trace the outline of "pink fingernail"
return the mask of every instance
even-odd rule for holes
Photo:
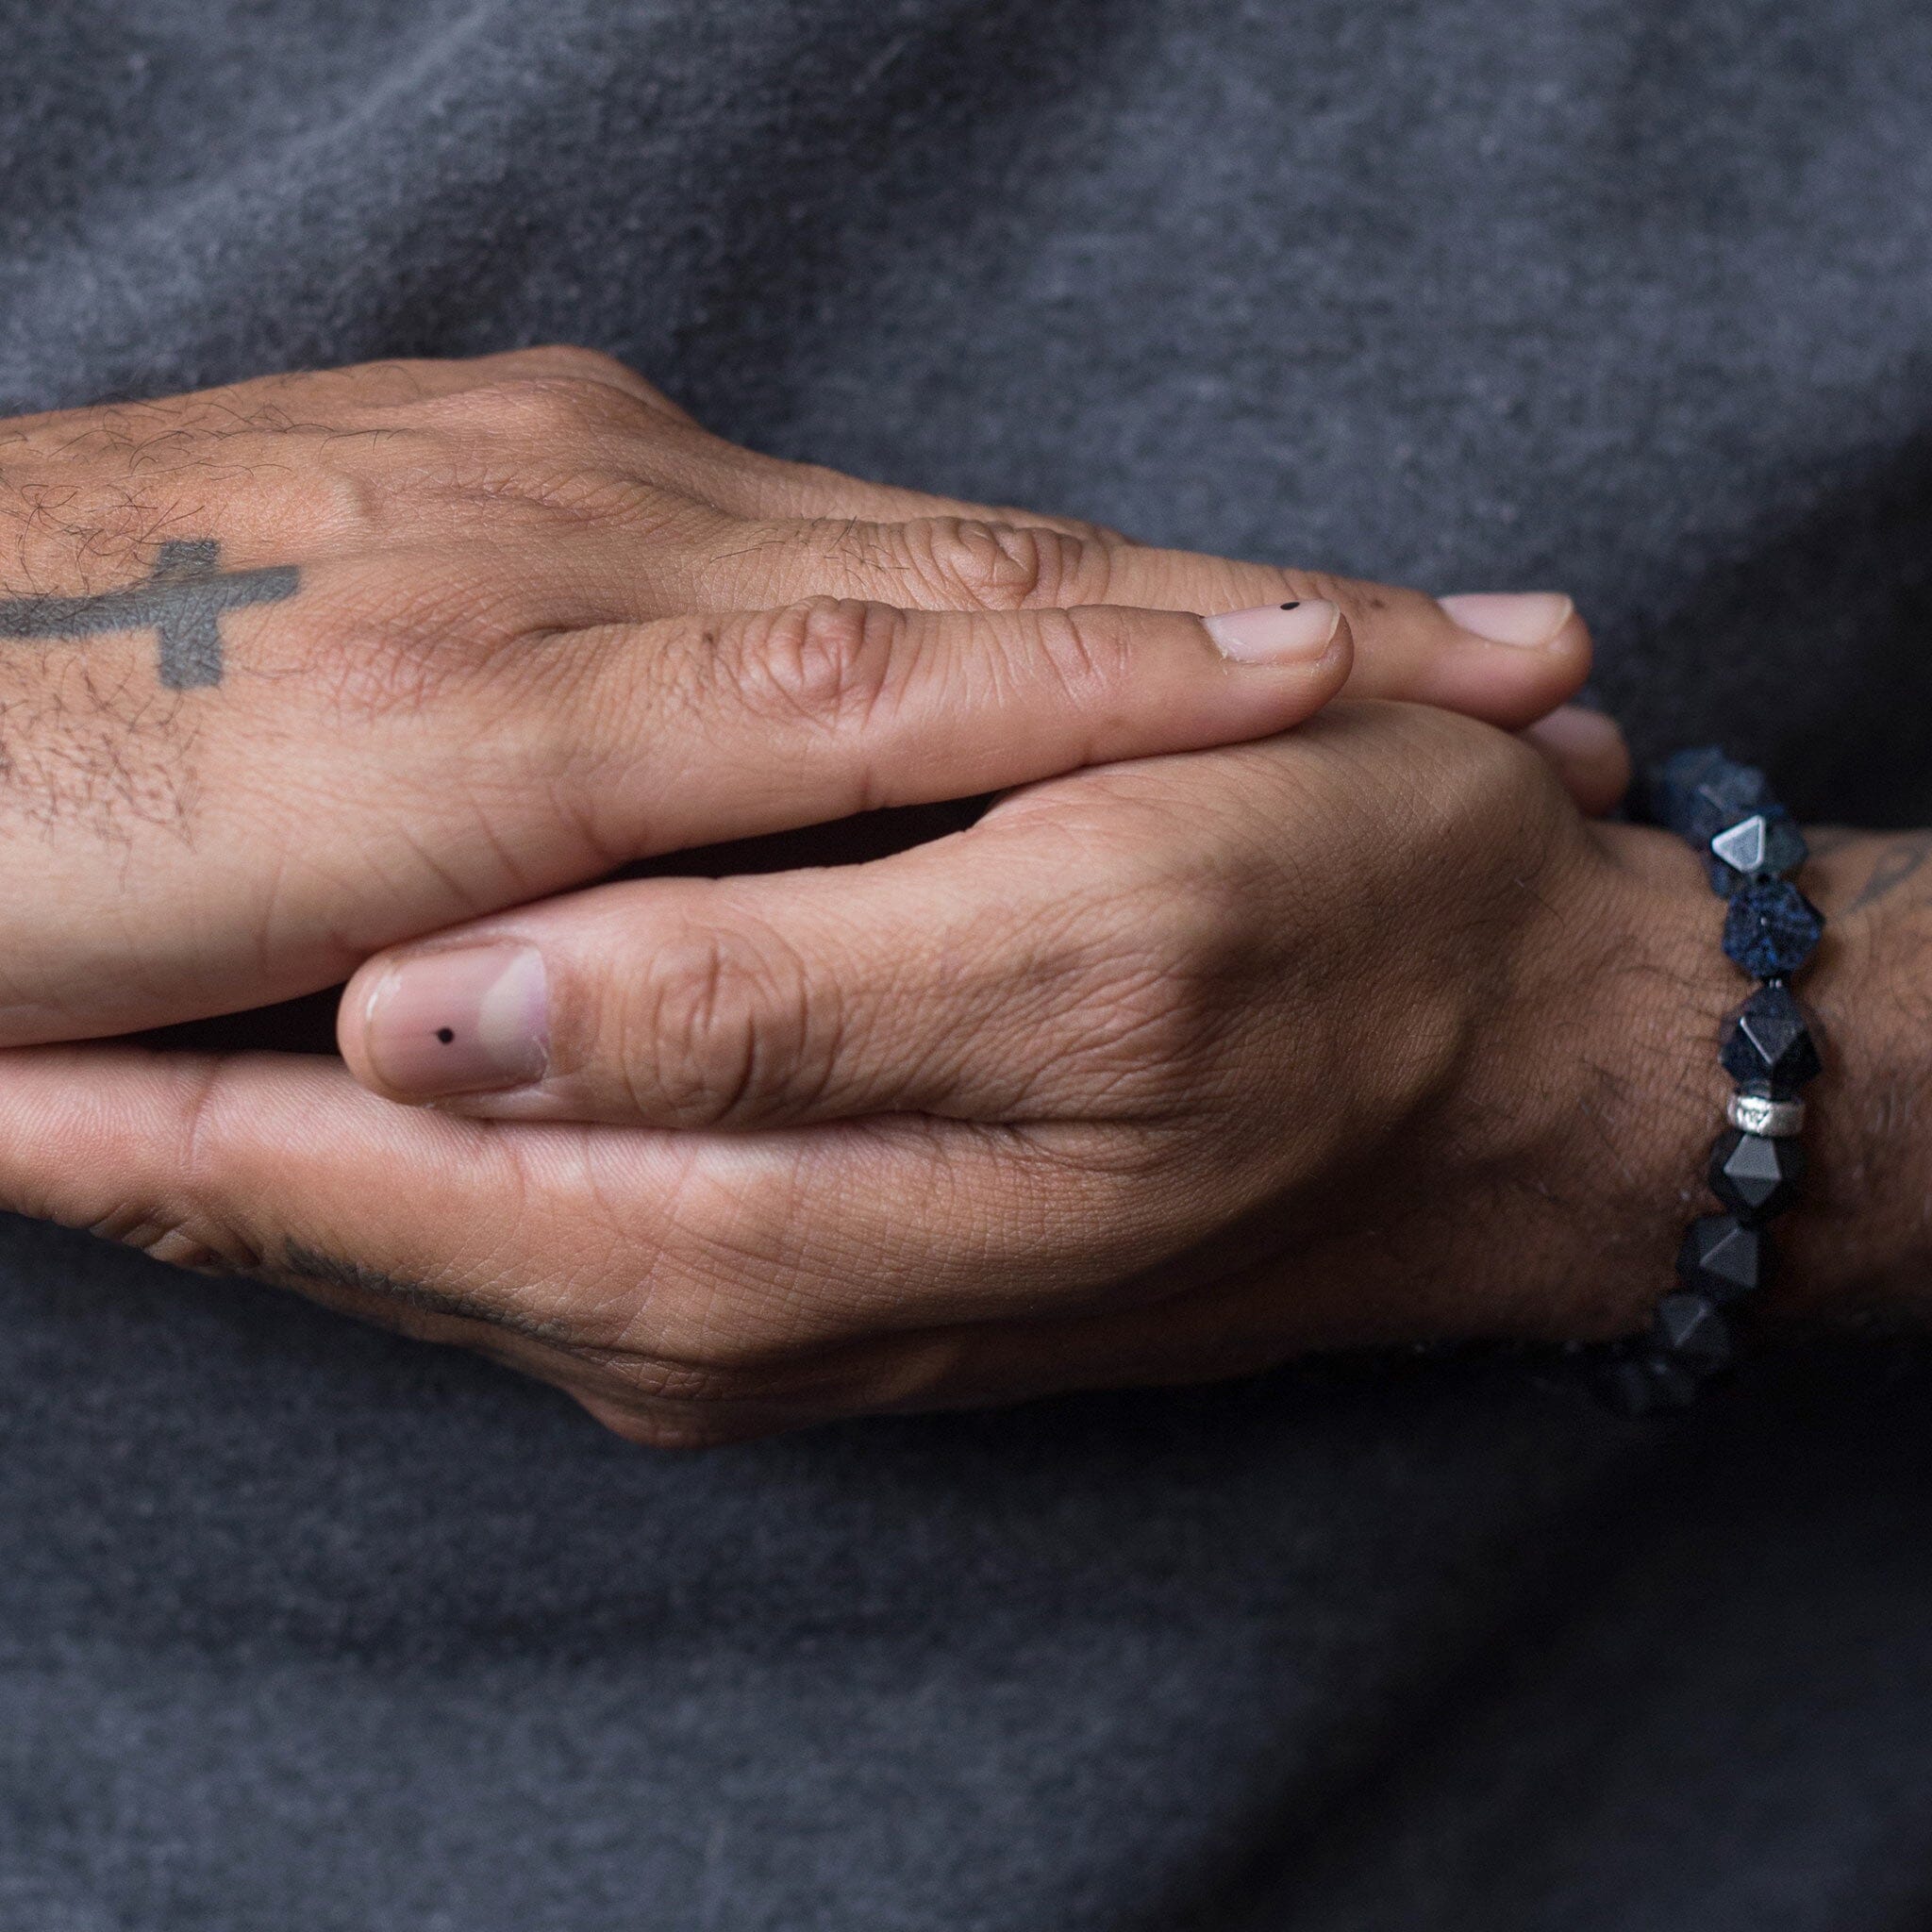
[[[1440,597],[1439,605],[1459,627],[1490,641],[1528,648],[1551,644],[1574,613],[1574,601],[1565,594],[1551,592],[1460,593]]]
[[[1205,617],[1203,623],[1224,656],[1245,663],[1278,664],[1319,661],[1327,653],[1341,620],[1340,607],[1328,600],[1311,599]]]
[[[1524,729],[1524,734],[1557,755],[1591,759],[1617,751],[1623,743],[1621,729],[1611,718],[1596,710],[1575,705],[1564,705]]]
[[[547,983],[542,956],[536,948],[518,944],[494,944],[417,952],[393,963],[371,991],[363,1012],[365,1051],[377,1078],[393,1092],[416,1099],[508,1089],[541,1079],[547,1066]]]

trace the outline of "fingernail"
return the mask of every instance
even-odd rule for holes
[[[1617,724],[1603,712],[1568,703],[1524,729],[1524,735],[1558,755],[1581,758],[1593,758],[1620,748],[1623,736]]]
[[[1439,605],[1459,627],[1493,642],[1524,647],[1540,647],[1551,643],[1574,615],[1574,601],[1566,594],[1552,592],[1519,593],[1459,593],[1438,598]]]
[[[1341,621],[1340,607],[1328,600],[1311,599],[1205,617],[1203,622],[1224,657],[1238,661],[1261,664],[1319,661],[1326,653]]]
[[[522,1086],[541,1077],[547,1064],[546,976],[541,954],[531,946],[495,944],[425,951],[408,956],[392,965],[370,992],[363,1013],[365,1052],[379,1080],[396,1094],[424,1099]]]

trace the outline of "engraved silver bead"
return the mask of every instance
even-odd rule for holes
[[[1807,1104],[1801,1099],[1776,1099],[1766,1095],[1739,1091],[1730,1096],[1726,1106],[1726,1115],[1731,1124],[1742,1132],[1769,1139],[1794,1138],[1803,1131]]]

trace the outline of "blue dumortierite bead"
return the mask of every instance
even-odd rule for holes
[[[1767,806],[1715,835],[1708,842],[1707,864],[1712,886],[1721,894],[1728,898],[1752,878],[1783,876],[1796,870],[1808,858],[1807,847],[1794,821],[1782,807]]]
[[[1694,845],[1705,846],[1715,836],[1773,803],[1768,782],[1762,771],[1729,759],[1717,747],[1702,747],[1677,753],[1661,763],[1652,774],[1650,789],[1654,817]]]
[[[1724,953],[1736,964],[1760,979],[1785,977],[1801,970],[1815,949],[1823,933],[1824,918],[1793,883],[1781,879],[1752,881],[1740,887],[1729,901],[1722,942]]]
[[[1707,1180],[1713,1192],[1742,1222],[1763,1221],[1784,1211],[1792,1202],[1805,1169],[1805,1153],[1796,1139],[1768,1139],[1732,1128],[1713,1147]]]
[[[1807,1015],[1788,987],[1776,981],[1762,987],[1725,1019],[1719,1057],[1724,1067],[1740,1085],[1767,1084],[1774,1096],[1787,1097],[1820,1073],[1820,1061]]]
[[[1700,780],[1727,764],[1722,750],[1714,745],[1680,750],[1653,767],[1648,775],[1648,791],[1651,814],[1657,823],[1682,834],[1682,826],[1688,822],[1690,799]]]

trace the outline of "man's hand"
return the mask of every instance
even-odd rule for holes
[[[1471,1336],[1589,1337],[1637,1328],[1665,1285],[1727,1088],[1712,1049],[1721,1011],[1747,989],[1717,950],[1717,913],[1694,856],[1664,834],[1586,823],[1537,757],[1494,729],[1426,708],[1345,704],[1274,742],[1089,771],[1017,791],[967,832],[865,866],[751,877],[625,881],[491,919],[372,962],[344,997],[343,1038],[353,1065],[386,1094],[428,1094],[441,1028],[483,1028],[510,1082],[425,1109],[393,1106],[323,1061],[151,1056],[122,1047],[37,1049],[0,1059],[0,1195],[27,1211],[111,1232],[184,1264],[249,1270],[422,1336],[475,1346],[559,1384],[614,1427],[651,1442],[701,1442],[850,1412],[992,1401],[1068,1387],[1220,1376],[1324,1346]],[[1854,1256],[1831,1217],[1864,1217],[1870,1150],[1827,1105],[1817,1166],[1837,1178],[1805,1212],[1818,1278]],[[1847,1092],[1874,1092],[1874,1056],[1848,1026],[1833,1028]],[[1819,972],[1826,990],[1874,950],[1855,917]]]
[[[1339,691],[1456,705],[1514,729],[1533,723],[1574,690],[1588,663],[1585,632],[1561,597],[1450,599],[1150,548],[1073,523],[942,501],[753,456],[708,435],[628,370],[584,351],[533,350],[473,362],[389,365],[270,379],[175,400],[26,419],[0,428],[0,843],[9,891],[0,964],[0,1043],[99,1035],[267,1003],[338,982],[378,947],[594,878],[638,858],[892,804],[973,795],[1099,761],[1265,736],[1303,720]],[[1578,753],[1558,718],[1550,741],[1583,793],[1614,794],[1622,756],[1603,725]],[[1213,634],[1188,612],[1248,612]]]

